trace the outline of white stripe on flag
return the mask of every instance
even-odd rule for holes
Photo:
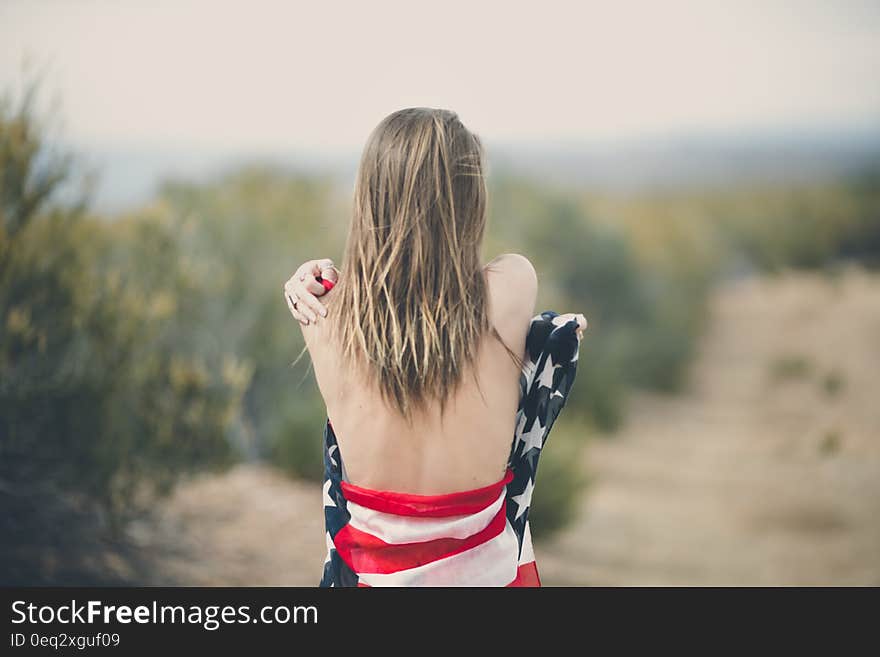
[[[515,557],[518,546],[517,537],[509,522],[505,521],[505,528],[503,532],[485,543],[464,552],[414,568],[388,574],[359,573],[359,580],[371,586],[506,586],[516,578],[518,568]]]
[[[530,530],[530,524],[526,520],[522,549],[519,560],[520,565],[536,561],[534,554]]]
[[[497,499],[485,509],[473,514],[437,518],[404,516],[376,511],[350,501],[346,504],[351,517],[349,522],[352,528],[372,535],[390,544],[400,544],[426,541],[443,538],[452,538],[461,539],[466,538],[486,528],[499,511],[504,502],[506,491],[506,486]]]

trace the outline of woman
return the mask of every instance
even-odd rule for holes
[[[300,323],[328,415],[324,430],[324,503],[328,549],[321,586],[540,585],[529,533],[528,513],[538,458],[554,420],[565,402],[575,377],[579,341],[587,324],[584,316],[547,311],[534,317],[538,278],[530,262],[521,255],[504,254],[482,267],[480,251],[486,224],[487,197],[481,141],[451,111],[412,107],[391,114],[372,132],[361,158],[356,184],[353,215],[341,270],[329,260],[310,261],[301,266],[284,287],[290,312]]]

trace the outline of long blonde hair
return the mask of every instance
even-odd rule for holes
[[[482,142],[449,110],[410,107],[390,114],[372,132],[363,151],[356,180],[353,214],[339,277],[331,295],[335,315],[333,337],[343,362],[377,383],[383,400],[409,420],[415,408],[424,407],[430,399],[439,399],[441,414],[467,368],[475,360],[482,335],[488,330],[504,344],[488,317],[488,292],[479,255],[487,221],[487,195]],[[517,363],[520,358],[504,345]]]

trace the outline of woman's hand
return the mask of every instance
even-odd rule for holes
[[[584,332],[588,326],[588,322],[583,314],[576,314],[576,318],[578,322],[578,328],[577,332],[578,338],[580,341],[583,337]]]
[[[319,316],[326,317],[328,309],[316,298],[329,291],[317,280],[318,276],[335,284],[338,279],[338,272],[331,259],[321,259],[309,261],[301,265],[284,285],[284,294],[290,311],[294,318],[304,326],[317,322]]]
[[[576,332],[579,340],[583,338],[583,334],[589,324],[583,314],[567,313],[569,314],[560,315],[559,319],[565,322],[575,319],[578,323],[578,327]]]

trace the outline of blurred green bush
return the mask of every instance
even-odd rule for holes
[[[534,261],[540,277],[539,310],[551,308],[561,312],[583,312],[591,323],[583,341],[578,379],[569,404],[581,410],[599,430],[614,431],[625,416],[625,390],[631,387],[668,391],[678,390],[684,382],[695,342],[703,327],[708,290],[715,274],[714,263],[707,245],[694,240],[693,235],[670,222],[657,235],[645,241],[659,256],[639,246],[638,223],[610,222],[595,218],[576,193],[566,190],[552,190],[521,179],[497,180],[492,190],[493,214],[491,220],[493,250],[524,250]]]
[[[0,508],[3,571],[18,568],[9,551],[26,556],[28,541],[58,541],[75,546],[77,537],[69,533],[53,536],[51,523],[39,523],[44,504],[75,498],[97,507],[112,528],[137,501],[167,490],[181,472],[230,463],[236,456],[227,437],[238,415],[241,398],[248,384],[248,370],[232,354],[217,349],[195,350],[189,337],[200,324],[205,297],[186,273],[180,247],[170,227],[156,220],[104,222],[87,215],[83,203],[59,200],[71,175],[71,160],[57,155],[42,139],[44,129],[34,114],[35,90],[30,89],[19,97],[5,96],[0,103]]]
[[[328,179],[287,173],[269,168],[253,167],[223,175],[219,180],[199,185],[171,181],[161,189],[157,205],[168,222],[175,226],[177,246],[187,255],[188,272],[205,295],[205,311],[198,326],[192,327],[191,339],[197,344],[212,344],[246,362],[252,375],[244,397],[238,442],[248,456],[267,459],[298,476],[318,481],[322,476],[321,439],[325,412],[307,357],[292,365],[303,346],[302,334],[289,313],[282,292],[283,284],[303,260],[333,256],[338,262],[344,241],[345,217],[333,183]]]
[[[566,527],[575,516],[582,498],[581,493],[590,480],[582,465],[586,444],[583,423],[576,422],[572,417],[563,422],[555,423],[546,451],[542,453],[538,468],[540,473],[537,478],[529,512],[529,521],[532,534],[535,538],[545,538]]]
[[[713,255],[726,270],[773,272],[787,268],[814,269],[834,268],[842,260],[855,261],[869,267],[880,266],[880,161],[845,176],[811,181],[744,183],[709,189],[687,189],[608,199],[598,205],[605,215],[617,217],[637,232],[653,233],[652,238],[657,245],[667,243],[656,234],[657,230],[666,231],[676,224],[686,227],[705,244],[699,250]]]

